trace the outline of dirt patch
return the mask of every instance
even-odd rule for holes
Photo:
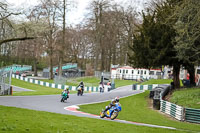
[[[153,110],[153,100],[149,98],[147,98],[148,109],[149,108]]]

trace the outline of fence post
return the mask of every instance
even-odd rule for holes
[[[14,87],[10,86],[10,95],[13,95],[13,88]]]
[[[185,121],[185,108],[183,108],[182,113],[182,119],[181,117],[182,121]]]

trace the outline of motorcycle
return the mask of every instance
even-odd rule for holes
[[[79,86],[77,89],[78,93],[77,91],[77,96],[81,95],[82,97],[83,93],[83,88]]]
[[[67,102],[68,94],[66,93],[62,93],[61,96],[61,102],[65,102],[65,99]]]
[[[103,109],[100,113],[100,118],[102,118],[106,117],[112,119],[110,120],[115,120],[113,119],[117,118],[118,115],[121,110],[121,104],[120,103],[116,103],[114,107],[113,105],[109,110],[108,109],[105,113]]]

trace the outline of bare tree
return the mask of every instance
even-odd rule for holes
[[[122,64],[120,65],[128,64],[127,59],[128,61],[128,46],[130,45],[133,38],[133,33],[135,28],[134,24],[136,23],[136,12],[133,8],[129,7],[125,9],[125,8],[116,4],[111,4],[106,0],[96,0],[91,3],[91,7],[93,16],[90,20],[90,26],[92,27],[93,31],[93,35],[91,35],[91,37],[93,36],[94,42],[93,42],[95,45],[93,50],[95,51],[94,59],[95,61],[94,66],[95,64],[95,70],[99,69],[98,68],[99,63],[100,61],[100,70],[103,71],[105,70],[109,72],[111,63],[114,64]]]
[[[59,16],[57,13],[59,11],[60,1],[58,0],[51,0],[53,1],[45,0],[41,0],[41,3],[37,6],[36,6],[34,10],[35,10],[40,18],[40,19],[44,20],[44,22],[47,26],[45,31],[44,34],[44,41],[46,45],[46,51],[49,56],[50,74],[50,79],[53,79],[53,56],[56,45],[58,29],[58,26],[56,22],[58,20]]]
[[[10,12],[8,8],[8,5],[6,3],[0,2],[0,17],[1,29],[5,34],[5,30],[4,28],[6,27],[2,27],[6,24],[5,23],[10,27],[8,28],[14,28],[12,24],[9,19],[9,17],[11,17],[13,15],[19,15],[19,13]],[[1,37],[0,42],[0,46],[5,43],[15,41],[20,41],[32,39],[36,38],[34,37],[30,37],[27,35],[23,37],[11,36],[7,37],[3,36],[5,37]]]

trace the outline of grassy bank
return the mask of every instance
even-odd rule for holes
[[[120,102],[122,106],[122,113],[121,111],[118,117],[119,119],[132,121],[146,123],[158,125],[168,126],[175,127],[181,129],[193,130],[200,131],[200,125],[187,123],[177,121],[167,117],[157,111],[151,109],[147,103],[148,103],[148,96],[149,92],[147,91],[144,93],[132,96],[125,98],[120,99]],[[109,103],[110,102],[105,102],[103,103],[87,105],[84,105],[80,106],[81,111],[99,115],[99,114],[103,107],[104,109]]]
[[[173,93],[170,99],[170,101],[176,104],[186,107],[191,108],[195,108],[200,109],[200,88],[186,88],[188,89],[183,89],[177,90],[174,92]]]
[[[30,91],[14,92],[13,95],[16,96],[31,95],[50,95],[57,94],[61,94],[62,90],[54,88],[46,87],[39,85],[31,83],[30,83],[20,80],[12,78],[12,85],[17,86],[23,88],[34,90],[35,91]],[[76,93],[72,91],[71,91],[70,93]]]
[[[1,120],[0,125],[0,132],[4,132],[9,133],[7,132],[23,133],[21,132],[28,133],[112,133],[110,132],[120,133],[124,132],[125,133],[134,133],[132,132],[141,133],[161,133],[159,132],[166,133],[182,133],[182,131],[178,131],[166,129],[153,128],[149,127],[137,126],[129,124],[117,123],[118,122],[105,121],[94,119],[82,117],[78,117],[74,116],[58,114],[46,112],[23,109],[11,107],[0,106],[0,116]]]

